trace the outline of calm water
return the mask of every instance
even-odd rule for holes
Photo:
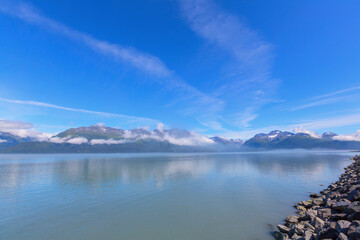
[[[73,240],[111,239],[140,240],[215,240],[226,239],[261,240],[270,239],[271,224],[277,224],[286,216],[294,212],[293,203],[307,199],[310,192],[317,192],[324,188],[320,184],[327,185],[338,178],[343,168],[350,163],[349,157],[355,154],[346,152],[266,152],[268,153],[200,154],[128,154],[58,155],[0,155],[0,239],[23,240]]]

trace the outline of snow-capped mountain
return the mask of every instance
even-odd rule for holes
[[[310,149],[317,148],[340,149],[356,149],[360,148],[360,141],[355,141],[353,137],[348,140],[338,139],[339,135],[330,132],[326,132],[321,135],[317,135],[313,133],[306,132],[299,132],[295,133],[284,131],[275,130],[268,133],[269,134],[264,133],[256,134],[255,136],[244,143],[244,148],[261,149],[278,149],[301,148]]]

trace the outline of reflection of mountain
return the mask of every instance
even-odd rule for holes
[[[41,185],[58,184],[65,185],[69,183],[83,184],[95,187],[103,183],[120,181],[124,183],[141,183],[154,180],[159,187],[166,182],[182,179],[192,179],[201,177],[207,174],[214,173],[233,176],[244,176],[256,174],[263,176],[292,176],[301,173],[312,178],[329,168],[340,168],[343,159],[348,157],[336,155],[321,155],[302,153],[292,154],[277,153],[259,154],[209,154],[155,155],[146,157],[135,155],[130,157],[98,155],[89,156],[83,155],[15,155],[7,157],[8,162],[2,161],[1,168],[3,174],[0,175],[0,187],[13,187],[36,183]],[[4,159],[3,155],[0,160]]]

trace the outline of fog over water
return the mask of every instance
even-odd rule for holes
[[[307,199],[310,192],[318,192],[339,177],[343,168],[350,163],[349,158],[355,154],[343,151],[278,151],[276,152],[246,153],[142,154],[64,154],[42,155],[0,155],[0,210],[2,214],[0,221],[0,239],[155,239],[159,240],[178,239],[271,239],[269,223],[275,225],[288,215],[294,212],[292,205],[296,202]]]

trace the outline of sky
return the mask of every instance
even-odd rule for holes
[[[342,134],[350,134],[360,129],[360,2],[355,0],[343,1],[317,1],[215,0],[174,0],[90,1],[0,0],[0,118],[2,122],[0,129],[16,126],[20,129],[50,133],[57,133],[72,127],[87,126],[99,123],[125,129],[140,127],[156,128],[159,124],[169,128],[187,129],[204,135],[246,139],[260,132],[268,132],[275,129],[302,131],[308,130],[320,133],[330,131]]]

